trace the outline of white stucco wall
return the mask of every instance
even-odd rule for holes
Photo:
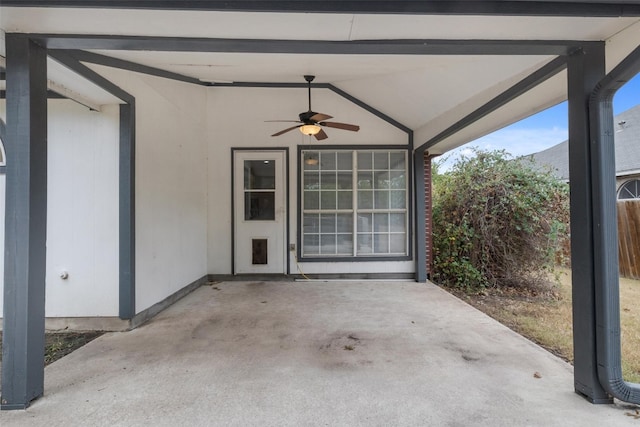
[[[297,149],[298,145],[407,145],[407,134],[340,96],[326,89],[312,89],[312,110],[333,115],[333,121],[357,124],[361,127],[359,133],[326,128],[329,138],[320,142],[295,130],[277,137],[269,137],[280,130],[295,125],[295,123],[265,123],[265,120],[297,120],[299,113],[307,110],[307,89],[258,88],[209,88],[207,98],[209,171],[208,260],[209,272],[215,274],[230,274],[232,267],[231,219],[232,215],[231,200],[231,147],[257,147],[262,148],[285,147],[289,148],[289,196],[290,244],[297,244]],[[388,262],[356,262],[299,263],[304,273],[365,273],[388,272],[414,272],[414,261]],[[291,274],[296,274],[297,270],[294,256],[290,253]]]
[[[92,67],[136,98],[136,312],[140,312],[207,274],[207,224],[206,101],[206,92],[203,87],[106,67]]]
[[[50,100],[48,123],[48,180],[46,307],[46,315],[50,317],[101,316],[118,316],[118,157],[119,111],[118,106],[105,106],[101,112],[91,112],[87,108],[70,101],[62,100]],[[60,278],[61,271],[68,271],[69,277],[65,281]]]
[[[90,67],[136,97],[136,312],[140,312],[207,274],[230,274],[232,270],[231,225],[231,147],[287,147],[289,151],[289,192],[290,244],[297,244],[297,145],[403,145],[408,142],[406,134],[329,90],[313,90],[313,109],[335,116],[335,121],[359,124],[362,129],[356,133],[327,128],[329,139],[321,143],[296,131],[274,138],[268,136],[290,125],[286,123],[264,123],[265,120],[296,119],[298,113],[307,109],[306,89],[244,88],[207,88],[100,66]],[[119,105],[104,106],[101,112],[92,112],[70,100],[50,100],[49,105],[49,185],[47,277],[47,317],[118,316],[118,163]],[[306,273],[413,272],[413,261],[348,263],[301,263],[300,268]],[[295,258],[290,254],[291,274],[297,273]],[[0,179],[0,196],[4,199],[4,175]],[[62,271],[70,273],[67,281],[59,278]],[[4,101],[0,106],[0,118],[5,114]]]
[[[118,309],[118,106],[107,106],[100,112],[91,112],[87,108],[69,100],[49,100],[48,105],[48,191],[46,305],[46,317],[118,316]],[[0,202],[4,207],[5,178],[4,173],[0,178]],[[60,278],[60,271],[66,271],[70,274],[66,281]],[[1,228],[0,237],[4,247],[4,227]],[[1,220],[4,224],[4,209],[0,209]],[[4,101],[0,106],[4,120]],[[4,272],[2,267],[0,280],[4,280]],[[2,255],[0,263],[3,267],[4,259]],[[0,303],[3,297],[0,293]]]

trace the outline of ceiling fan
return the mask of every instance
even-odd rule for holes
[[[329,115],[315,112],[311,110],[311,83],[316,76],[310,75],[303,76],[308,83],[308,94],[309,106],[308,111],[300,113],[298,121],[285,121],[279,120],[267,121],[270,122],[286,122],[301,123],[291,127],[280,131],[270,136],[273,137],[278,136],[297,128],[305,135],[312,135],[318,140],[325,140],[328,136],[321,127],[327,127],[357,132],[360,126],[356,125],[336,122],[327,122],[326,120],[333,118]]]

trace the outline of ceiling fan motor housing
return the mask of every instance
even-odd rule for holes
[[[311,119],[311,118],[317,114],[318,113],[311,111],[307,111],[299,114],[300,121],[306,124],[314,124],[317,122]]]

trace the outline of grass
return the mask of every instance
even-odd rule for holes
[[[571,272],[562,268],[559,272],[559,284],[550,292],[526,292],[511,290],[498,290],[492,289],[480,295],[456,294],[479,309],[512,329],[544,347],[551,352],[572,363],[573,357],[571,282]],[[623,378],[629,382],[640,383],[640,303],[640,281],[620,278],[620,287],[622,363]]]

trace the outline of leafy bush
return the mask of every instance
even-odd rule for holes
[[[553,269],[561,239],[567,239],[569,216],[568,185],[559,181],[548,172],[537,170],[530,161],[512,158],[503,151],[488,151],[474,150],[474,156],[459,158],[448,173],[439,174],[435,166],[433,176],[433,222],[434,280],[445,285],[471,289],[495,286],[537,287],[548,283],[548,271]]]

